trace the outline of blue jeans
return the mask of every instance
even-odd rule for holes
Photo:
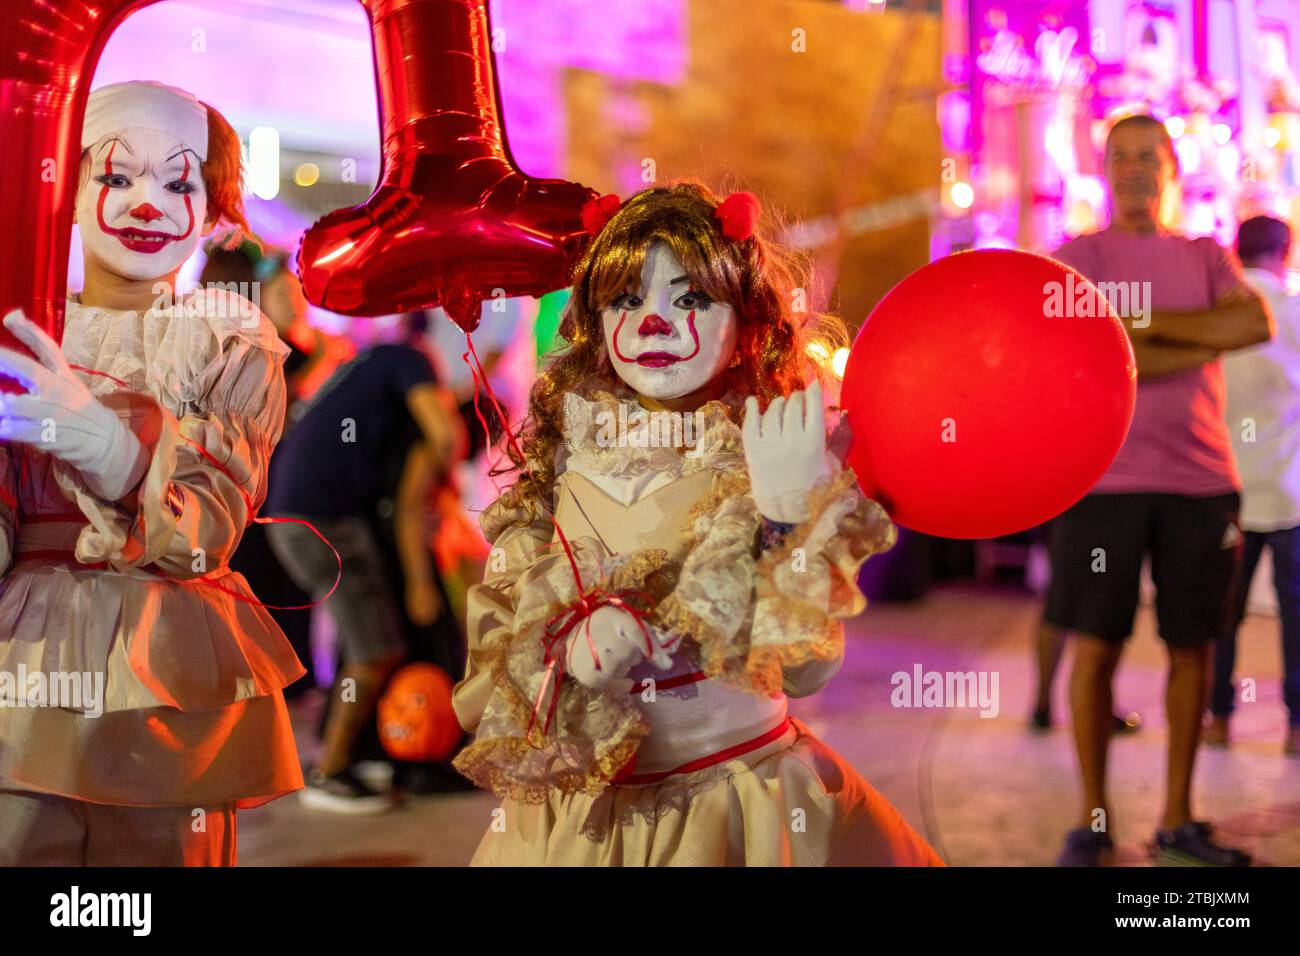
[[[1227,631],[1216,644],[1210,711],[1217,716],[1226,717],[1233,712],[1236,690],[1233,680],[1236,651],[1236,635],[1244,615],[1251,581],[1264,547],[1268,546],[1271,550],[1281,626],[1283,658],[1283,696],[1292,726],[1300,726],[1300,527],[1270,532],[1246,532],[1233,609],[1233,616]]]

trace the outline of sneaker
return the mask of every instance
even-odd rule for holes
[[[377,791],[369,786],[349,768],[327,777],[315,768],[311,768],[306,776],[305,787],[299,794],[301,804],[313,810],[351,815],[367,815],[385,813],[395,805],[391,794]]]
[[[385,761],[365,759],[356,761],[350,768],[354,775],[375,792],[383,793],[393,789],[395,771],[394,764]]]
[[[1212,840],[1212,827],[1207,823],[1200,821],[1190,821],[1173,830],[1159,830],[1156,834],[1157,865],[1235,867],[1248,867],[1252,861],[1250,855],[1240,850],[1218,844]]]
[[[1226,748],[1229,744],[1229,724],[1227,716],[1214,715],[1209,723],[1203,728],[1202,741],[1205,746],[1217,749]]]
[[[1108,864],[1114,848],[1113,843],[1108,833],[1095,831],[1086,825],[1071,830],[1067,833],[1063,849],[1057,861],[1057,865],[1063,867],[1096,867]]]

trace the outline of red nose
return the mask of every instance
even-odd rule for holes
[[[671,335],[673,331],[672,327],[667,321],[655,314],[652,314],[645,317],[638,330],[638,335],[644,336],[653,335]]]
[[[165,214],[151,204],[146,202],[141,204],[130,210],[129,215],[137,219],[147,223],[163,218]]]

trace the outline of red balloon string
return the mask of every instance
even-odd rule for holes
[[[504,435],[519,460],[524,462],[524,467],[531,475],[532,471],[531,466],[518,444],[504,411],[496,397],[474,347],[471,333],[466,331],[467,352],[462,355],[462,359],[468,362],[468,357],[473,357],[473,364],[470,368],[474,379],[475,387],[474,405],[478,417],[485,430],[485,440],[491,446],[491,436],[478,404],[480,386],[486,392],[503,427]],[[546,509],[569,561],[580,594],[584,593],[585,589],[575,558],[568,540],[550,508]]]
[[[654,652],[653,638],[644,619],[647,613],[628,602],[625,598],[640,597],[648,601],[652,597],[645,591],[625,591],[611,592],[598,588],[582,595],[577,602],[554,615],[546,622],[543,632],[545,674],[524,736],[531,741],[532,731],[543,709],[547,712],[542,725],[542,735],[548,734],[558,703],[558,695],[552,692],[562,678],[565,668],[565,648],[568,634],[583,621],[588,622],[583,632],[597,670],[602,669],[589,624],[591,615],[601,606],[615,606],[632,615],[641,630],[646,642],[645,654],[648,659]]]
[[[637,596],[649,599],[649,595],[641,591],[622,591],[612,592],[599,588],[587,592],[570,544],[551,508],[543,502],[542,506],[547,512],[571,567],[579,596],[574,603],[549,619],[543,630],[545,674],[536,699],[525,737],[531,744],[533,728],[545,710],[541,733],[547,734],[558,705],[557,688],[566,670],[564,648],[568,634],[583,620],[587,620],[601,606],[609,605],[618,607],[632,615],[639,625],[646,640],[646,658],[653,654],[653,639],[645,620],[647,613],[628,603],[624,598]],[[531,476],[532,467],[519,445],[478,357],[472,339],[472,333],[466,331],[467,350],[461,357],[469,366],[475,385],[474,404],[475,412],[483,428],[488,447],[492,445],[490,431],[479,406],[480,388],[485,391],[502,425],[505,437],[523,467]],[[588,625],[586,632],[587,643],[597,670],[601,669],[599,657]]]
[[[195,448],[201,456],[217,470],[231,481],[244,500],[248,514],[253,515],[252,522],[259,524],[293,523],[306,526],[329,547],[336,559],[338,569],[334,583],[323,597],[308,604],[288,606],[272,605],[236,592],[205,576],[195,579],[198,584],[214,589],[245,603],[272,610],[304,610],[313,608],[323,603],[333,594],[341,580],[342,568],[341,557],[330,541],[311,522],[304,519],[285,517],[258,517],[251,496],[235,476],[204,447],[182,434],[182,439]],[[73,364],[70,368],[88,374],[107,378],[123,389],[129,389],[127,383],[107,373]]]

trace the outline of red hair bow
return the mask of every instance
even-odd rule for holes
[[[593,236],[597,235],[620,208],[622,202],[616,194],[607,194],[596,199],[588,200],[581,209],[581,218],[584,231]]]
[[[758,198],[751,192],[735,192],[728,196],[718,205],[715,214],[720,222],[723,235],[734,241],[742,241],[753,237],[760,217],[761,207]]]

